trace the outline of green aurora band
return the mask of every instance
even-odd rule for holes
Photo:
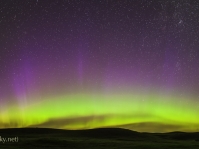
[[[199,127],[199,118],[198,120],[199,108],[195,101],[194,103],[193,97],[182,94],[169,94],[157,92],[132,90],[130,91],[124,90],[126,91],[114,91],[107,93],[82,92],[59,94],[61,95],[47,95],[31,97],[30,101],[34,101],[34,103],[29,103],[20,108],[20,106],[16,106],[16,103],[8,106],[1,111],[0,120],[0,128],[15,127],[45,127],[50,128],[73,129],[88,129],[100,127],[120,127],[132,129],[138,131],[158,132],[183,131],[198,131]],[[192,97],[192,101],[188,99]]]

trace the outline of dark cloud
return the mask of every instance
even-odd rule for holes
[[[118,121],[132,118],[141,117],[146,118],[150,116],[150,115],[145,114],[139,115],[114,115],[108,114],[110,115],[105,115],[85,116],[79,116],[68,118],[69,117],[60,118],[56,118],[50,119],[42,123],[37,124],[29,126],[30,127],[39,127],[52,128],[71,129],[87,129],[95,127],[118,127],[132,130],[142,132],[163,132],[182,131],[192,131],[192,129],[197,129],[197,126],[193,124],[172,124],[156,122],[146,122],[134,123],[123,125],[110,125],[110,122],[117,119]]]
[[[145,132],[166,132],[181,131],[185,131],[189,132],[190,131],[194,131],[191,129],[196,128],[197,128],[197,126],[193,124],[188,125],[178,124],[170,124],[155,122],[142,122],[140,123],[133,123],[131,124],[118,126],[118,127],[125,128],[136,131]]]
[[[99,116],[80,116],[72,117],[56,118],[50,119],[42,123],[37,124],[29,126],[30,127],[38,127],[55,128],[59,128],[74,127],[79,126],[77,125],[84,126],[86,128],[90,128],[90,124],[94,121],[96,122],[103,123],[105,121],[106,117],[106,116],[101,115]]]

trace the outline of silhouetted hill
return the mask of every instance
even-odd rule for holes
[[[159,148],[164,149],[176,148],[181,149],[199,149],[199,133],[186,133],[182,132],[162,133],[141,133],[125,129],[117,128],[102,128],[83,130],[64,130],[60,129],[38,128],[12,128],[10,129],[0,129],[0,135],[2,138],[11,137],[18,137],[19,141],[16,143],[10,142],[2,143],[2,140],[0,140],[0,149],[21,149],[25,148],[32,149],[56,148],[54,149],[67,148],[80,149],[84,148],[89,149],[105,149],[116,148],[114,149],[123,148],[127,149],[130,148],[142,149],[145,148],[155,149]]]
[[[172,139],[179,140],[198,140],[199,142],[199,132],[188,133],[180,132],[174,132],[166,134]]]
[[[42,128],[11,128],[7,129],[0,129],[0,133],[5,135],[7,134],[12,135],[10,134],[21,135],[40,135],[44,134],[46,135],[50,134],[67,136],[80,137],[84,137],[101,138],[109,138],[128,137],[141,137],[142,135],[142,134],[137,132],[125,129],[117,128],[99,128],[95,129],[79,130],[64,130],[60,129]]]
[[[184,140],[198,140],[199,138],[199,132],[191,133],[180,132],[160,133],[142,133],[126,129],[118,128],[101,128],[82,130],[65,130],[61,129],[41,128],[9,128],[7,129],[0,129],[0,134],[4,135],[5,136],[15,135],[20,136],[39,135],[47,136],[50,135],[56,135],[68,137],[81,137],[100,138],[109,138],[109,139],[113,138],[117,138],[136,139],[152,139],[156,138],[163,139]]]
[[[141,135],[140,133],[133,131],[125,129],[115,128],[100,128],[96,129],[82,130],[76,131],[80,134],[84,136],[99,138],[111,138],[126,137],[140,137]]]

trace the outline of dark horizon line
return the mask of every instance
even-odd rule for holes
[[[66,131],[82,131],[97,130],[101,130],[99,129],[104,130],[108,129],[112,130],[111,129],[121,130],[137,133],[142,133],[157,134],[161,134],[176,133],[199,133],[199,131],[187,132],[183,131],[179,131],[163,132],[141,132],[130,129],[118,127],[103,127],[95,128],[79,129],[68,129],[56,128],[40,127],[12,127],[8,128],[0,128],[0,132],[2,130],[9,130],[13,129],[12,130],[16,129],[20,130],[18,129],[47,129],[51,130]]]

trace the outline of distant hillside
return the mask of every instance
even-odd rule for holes
[[[117,149],[121,148],[128,149],[132,148],[141,149],[147,148],[154,149],[171,149],[169,148],[176,149],[199,149],[199,133],[186,133],[182,132],[162,133],[141,133],[125,129],[115,128],[101,128],[85,130],[64,130],[60,129],[38,128],[13,128],[9,129],[0,129],[0,136],[3,138],[10,137],[8,138],[17,137],[19,142],[10,142],[2,143],[2,140],[0,138],[0,149],[20,149],[24,148],[33,149],[37,148],[38,149],[50,148],[57,149],[63,148],[84,149],[108,149],[112,148]]]
[[[52,136],[72,137],[80,137],[108,139],[121,139],[132,140],[137,139],[141,140],[162,139],[181,140],[192,140],[199,141],[199,132],[191,133],[180,132],[162,133],[142,133],[126,129],[118,128],[101,128],[82,130],[66,130],[60,129],[42,128],[11,128],[7,129],[0,129],[0,134],[4,136],[22,136],[20,137],[29,136],[41,136],[41,135],[45,137]]]
[[[52,134],[56,134],[68,136],[85,137],[103,138],[116,137],[137,137],[141,136],[141,133],[125,129],[117,128],[101,128],[82,130],[66,130],[60,129],[42,128],[11,128],[7,129],[0,129],[0,133],[2,134],[6,134],[25,135],[32,134],[30,135]]]

